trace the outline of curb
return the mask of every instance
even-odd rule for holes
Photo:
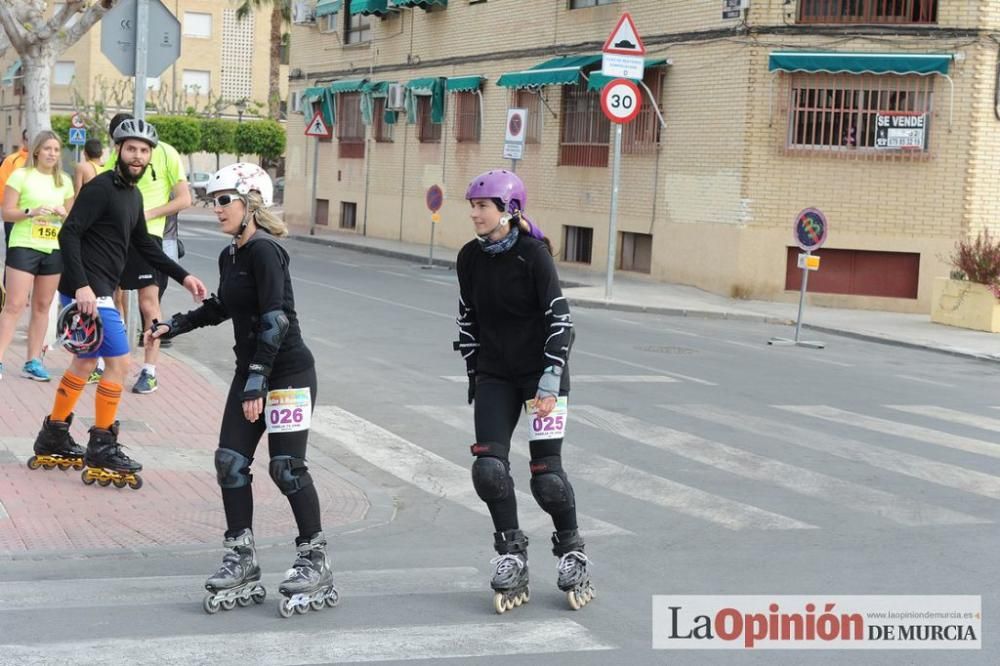
[[[426,261],[426,259],[405,251],[395,250],[348,242],[333,238],[312,236],[290,235],[288,239],[309,243],[352,250],[363,253],[389,257],[414,262]],[[432,265],[454,270],[456,262],[442,259],[434,259]]]
[[[653,314],[710,319],[744,321],[773,324],[792,325],[795,321],[786,318],[760,314],[746,313],[737,313],[725,311],[703,310],[654,306],[646,306],[624,303],[618,303],[585,298],[568,297],[568,301],[572,305],[584,308]]]
[[[879,335],[834,328],[827,326],[803,323],[802,328],[833,335],[892,346],[936,353],[956,357],[993,363],[1000,363],[1000,355],[986,355],[959,349],[932,346],[927,344],[914,342],[879,336]]]

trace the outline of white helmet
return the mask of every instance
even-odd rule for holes
[[[273,186],[270,176],[258,165],[240,162],[223,168],[215,173],[206,187],[206,194],[212,195],[218,192],[233,190],[237,191],[240,195],[245,196],[252,191],[258,192],[261,196],[265,208],[273,205]]]

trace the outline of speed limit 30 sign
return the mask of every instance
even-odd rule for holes
[[[641,105],[641,95],[638,87],[632,80],[621,78],[610,81],[603,89],[601,99],[601,107],[603,112],[611,122],[622,124],[630,123],[638,115]]]

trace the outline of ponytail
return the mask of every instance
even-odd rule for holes
[[[529,221],[526,217],[522,215],[520,211],[515,211],[511,219],[517,223],[520,232],[536,239],[542,242],[546,247],[549,254],[554,256],[554,250],[550,240],[538,226]]]

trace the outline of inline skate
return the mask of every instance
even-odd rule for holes
[[[84,462],[87,467],[81,474],[82,482],[88,486],[96,482],[101,486],[107,486],[113,483],[118,489],[127,486],[137,491],[142,485],[142,479],[137,473],[143,469],[141,464],[121,452],[122,445],[117,441],[120,423],[116,421],[109,429],[90,428],[90,438],[84,458]]]
[[[577,530],[554,531],[552,538],[553,548],[553,554],[560,558],[557,566],[558,574],[557,587],[566,593],[569,606],[574,610],[580,609],[596,597],[596,592],[591,582],[589,568],[590,560],[584,552],[584,543]]]
[[[333,607],[339,603],[339,594],[334,585],[332,571],[326,550],[327,544],[325,536],[320,531],[308,540],[297,544],[298,555],[291,569],[287,571],[285,580],[280,583],[279,592],[283,596],[278,605],[280,617],[287,618],[295,613],[304,614],[310,609],[318,611],[325,606]]]
[[[47,470],[57,468],[67,470],[71,467],[77,470],[82,470],[84,466],[84,458],[85,450],[74,441],[69,431],[74,415],[70,414],[65,421],[53,421],[50,416],[46,416],[34,443],[34,455],[28,459],[27,465],[30,469],[35,470],[41,467]]]
[[[220,609],[231,610],[237,605],[244,608],[252,603],[262,604],[266,596],[266,589],[260,584],[261,572],[257,561],[252,530],[245,529],[235,536],[225,538],[223,547],[227,549],[221,568],[213,575],[206,580],[205,587],[208,592],[203,601],[203,608],[209,614],[216,614]]]
[[[494,547],[499,556],[491,560],[494,570],[490,584],[494,592],[494,609],[498,615],[530,601],[527,554],[528,538],[522,531],[514,529],[495,533]]]

